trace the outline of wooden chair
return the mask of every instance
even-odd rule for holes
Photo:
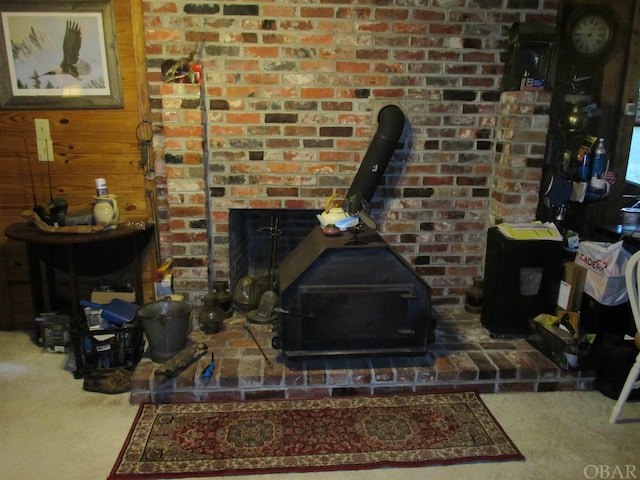
[[[626,284],[628,292],[630,304],[636,326],[636,331],[634,341],[637,348],[640,349],[640,286],[638,282],[640,270],[640,250],[630,258],[626,267],[625,276]],[[636,384],[640,375],[640,352],[639,352],[633,365],[630,370],[622,390],[610,416],[609,422],[615,424],[632,389],[638,386]]]

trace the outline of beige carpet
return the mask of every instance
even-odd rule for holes
[[[135,416],[138,407],[128,405],[128,394],[109,396],[82,391],[82,382],[65,369],[66,356],[41,352],[24,332],[0,332],[0,431],[3,439],[0,454],[3,480],[51,479],[82,480],[106,479]],[[519,393],[482,395],[483,400],[526,458],[526,462],[487,463],[439,467],[408,468],[342,472],[324,472],[309,474],[287,474],[286,480],[316,479],[337,480],[410,480],[418,478],[441,480],[472,478],[477,480],[494,479],[542,479],[571,480],[589,478],[603,478],[596,469],[605,464],[611,473],[617,467],[635,469],[635,477],[640,479],[640,403],[628,404],[623,413],[624,424],[608,425],[608,418],[614,402],[597,392],[555,392],[551,393]],[[283,479],[282,474],[231,477],[238,480]]]

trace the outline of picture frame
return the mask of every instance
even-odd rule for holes
[[[123,108],[123,101],[114,14],[112,0],[20,0],[0,0],[0,109],[82,109]]]

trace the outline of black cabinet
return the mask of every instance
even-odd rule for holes
[[[481,318],[482,325],[494,335],[519,335],[528,332],[530,320],[541,313],[554,314],[556,309],[558,293],[563,274],[562,263],[563,242],[550,240],[516,240],[508,238],[496,227],[491,227],[488,232]]]

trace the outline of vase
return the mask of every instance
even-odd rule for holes
[[[258,300],[255,283],[252,277],[246,276],[239,280],[232,298],[233,304],[241,311],[246,312],[255,309],[258,304]]]
[[[222,321],[225,317],[223,310],[219,306],[215,293],[210,291],[204,296],[201,310],[198,317],[199,326],[202,333],[209,334],[214,334],[219,332],[221,327]]]
[[[117,200],[117,195],[110,194],[103,196],[95,196],[95,203],[93,209],[93,214],[94,220],[97,225],[106,225],[117,222],[119,215]]]
[[[232,296],[228,289],[228,284],[225,280],[214,281],[215,293],[218,305],[222,309],[227,319],[233,314],[232,305]]]
[[[222,322],[224,316],[224,312],[219,308],[214,309],[216,310],[201,310],[198,317],[198,321],[201,332],[205,334],[214,334],[219,332],[221,328]]]

